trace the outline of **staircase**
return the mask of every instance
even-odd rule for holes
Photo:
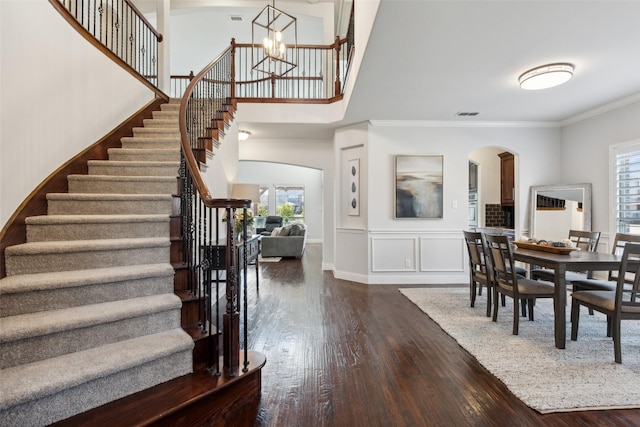
[[[7,247],[5,253],[7,277],[0,280],[0,425],[47,425],[192,372],[193,339],[181,328],[181,299],[174,294],[174,270],[170,261],[171,246],[170,224],[180,158],[180,136],[177,123],[179,102],[167,103],[129,137],[122,138],[122,148],[109,149],[109,161],[90,160],[88,175],[68,175],[69,193],[47,194],[48,215],[27,218],[27,243]]]

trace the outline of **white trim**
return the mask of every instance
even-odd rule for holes
[[[468,122],[441,120],[369,120],[369,124],[374,127],[419,127],[442,128],[539,128],[557,128],[562,127],[562,123],[558,121],[530,121],[497,122],[488,121]]]
[[[640,93],[639,93],[612,102],[587,111],[577,115],[564,120],[560,122],[562,126],[565,126],[600,115],[605,113],[640,101]]]

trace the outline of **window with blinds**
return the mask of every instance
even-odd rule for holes
[[[634,145],[616,149],[615,159],[616,199],[616,231],[622,233],[627,233],[640,234],[640,144],[634,144]]]

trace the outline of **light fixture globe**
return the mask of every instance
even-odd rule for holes
[[[521,75],[518,80],[522,89],[529,90],[539,90],[554,87],[562,84],[568,81],[573,75],[574,68],[572,64],[564,63],[555,63],[537,67],[526,72]]]
[[[244,130],[239,130],[238,133],[238,140],[243,141],[247,140],[250,136],[252,134],[248,131]]]

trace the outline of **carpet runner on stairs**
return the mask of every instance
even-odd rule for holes
[[[69,193],[47,195],[48,215],[26,219],[27,243],[6,248],[5,255],[7,277],[0,280],[0,419],[2,425],[46,425],[191,372],[193,340],[180,327],[180,300],[173,292],[173,269],[170,263],[169,217],[172,212],[173,195],[177,193],[177,179],[180,157],[180,136],[178,126],[178,101],[172,101],[134,130],[134,137],[122,138],[123,148],[109,149],[109,161],[89,161],[89,175],[69,175]]]

